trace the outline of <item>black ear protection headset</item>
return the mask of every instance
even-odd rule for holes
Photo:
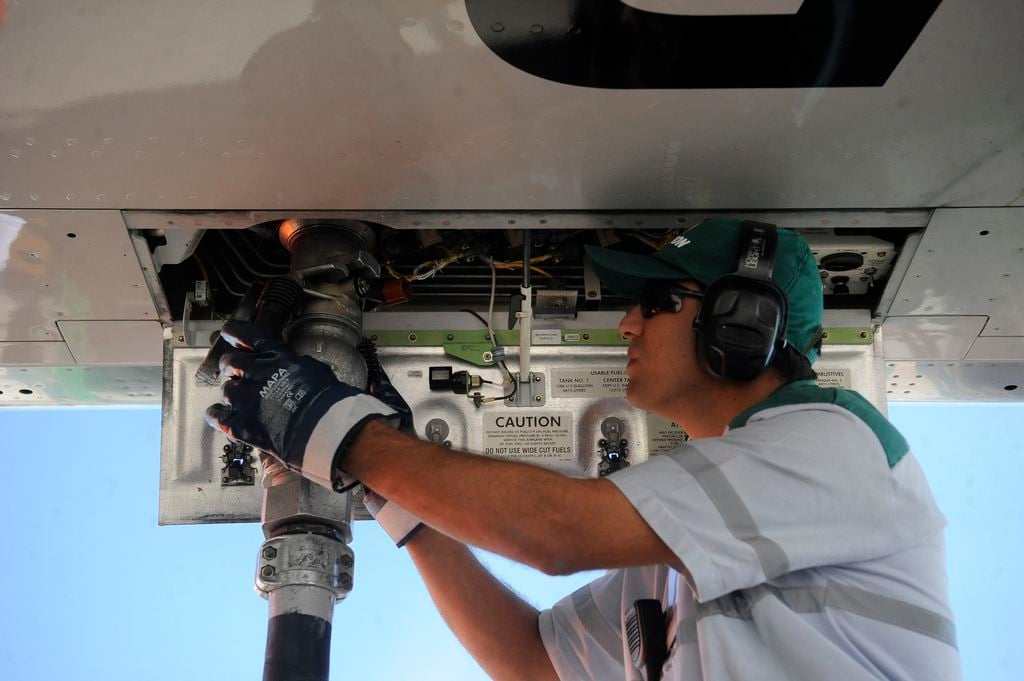
[[[770,224],[744,220],[741,226],[740,247],[736,272],[716,278],[705,291],[700,309],[694,322],[699,360],[703,368],[716,377],[734,381],[750,381],[764,373],[771,364],[776,352],[786,347],[788,304],[782,291],[771,278],[778,238],[776,227]]]

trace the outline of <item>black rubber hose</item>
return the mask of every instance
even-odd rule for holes
[[[328,681],[332,624],[325,620],[308,614],[290,613],[269,618],[263,681]]]

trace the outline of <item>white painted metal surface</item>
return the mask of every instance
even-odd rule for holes
[[[1017,0],[943,0],[883,87],[664,90],[596,89],[559,84],[522,72],[493,54],[478,36],[463,2],[376,0],[353,2],[255,0],[107,3],[78,0],[37,0],[9,4],[0,55],[0,208],[287,209],[732,209],[1021,205],[1024,168],[1024,99],[1019,78],[1024,66],[1024,5]]]
[[[163,331],[159,322],[155,321],[60,321],[58,326],[76,363],[84,365],[100,365],[159,366],[162,362]]]
[[[73,365],[75,362],[66,343],[62,341],[29,341],[25,342],[0,342],[0,366],[62,366]]]

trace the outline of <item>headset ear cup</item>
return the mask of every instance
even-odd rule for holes
[[[770,365],[775,353],[786,333],[787,303],[784,294],[773,282],[735,275],[726,275],[713,282],[706,291],[701,309],[696,321],[698,358],[704,369],[716,377],[736,381],[750,381],[761,375]]]

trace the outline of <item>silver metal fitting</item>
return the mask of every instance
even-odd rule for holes
[[[268,539],[262,545],[255,583],[257,591],[264,597],[278,589],[291,586],[318,587],[331,592],[335,602],[342,600],[352,589],[353,581],[352,568],[354,563],[353,554],[347,545],[330,537],[314,534],[291,534]]]

